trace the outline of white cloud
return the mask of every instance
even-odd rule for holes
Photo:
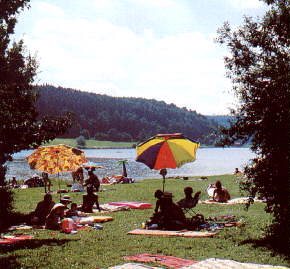
[[[258,0],[228,0],[229,4],[231,4],[232,7],[240,9],[252,9],[260,8],[265,5],[262,1]]]
[[[60,8],[51,4],[36,1],[32,8],[34,20],[33,27],[25,39],[27,45],[30,51],[38,51],[40,70],[39,78],[41,83],[51,83],[55,85],[117,96],[131,96],[153,98],[176,104],[181,107],[186,106],[201,113],[227,113],[226,107],[232,98],[224,92],[225,87],[230,87],[229,81],[224,78],[224,69],[222,57],[223,51],[213,42],[212,35],[194,31],[161,37],[155,34],[154,29],[146,28],[143,32],[138,34],[126,27],[114,24],[104,19],[71,18]],[[156,5],[168,5],[175,2],[168,0],[138,0],[147,4]],[[99,8],[110,8],[114,1],[96,0]]]
[[[112,1],[108,0],[95,0],[94,3],[95,7],[99,9],[112,8],[113,6],[113,5]]]
[[[52,17],[55,16],[59,17],[64,16],[65,12],[60,8],[54,5],[50,4],[46,2],[40,1],[35,1],[33,8],[35,9],[34,12],[36,13],[40,13],[45,14]]]

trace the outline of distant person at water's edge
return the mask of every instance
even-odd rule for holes
[[[89,189],[89,187],[93,187],[95,191],[99,192],[100,182],[98,178],[93,172],[94,171],[90,170],[88,172],[89,178],[87,179],[86,180],[84,185],[88,187]]]

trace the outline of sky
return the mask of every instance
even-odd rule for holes
[[[47,84],[114,96],[137,97],[160,100],[193,110],[205,115],[227,114],[236,101],[231,90],[231,81],[226,78],[223,57],[228,53],[226,49],[214,41],[218,30],[226,20],[235,28],[242,23],[244,15],[255,17],[265,14],[266,6],[260,0],[31,0],[31,8],[20,14],[16,28],[15,40],[24,39],[28,52],[37,57],[39,64],[38,74],[36,80],[38,84]]]

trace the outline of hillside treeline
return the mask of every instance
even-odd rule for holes
[[[213,138],[211,134],[217,129],[217,124],[206,117],[185,108],[180,108],[173,104],[167,104],[162,101],[151,100],[140,98],[115,97],[104,95],[85,92],[47,85],[37,87],[39,95],[37,106],[40,116],[60,114],[67,111],[73,112],[75,116],[75,125],[66,133],[65,137],[74,138],[83,135],[86,139],[90,138],[100,140],[123,141],[141,141],[158,133],[171,133],[180,132],[191,138],[200,142],[208,144],[212,143]]]

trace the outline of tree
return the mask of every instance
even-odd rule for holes
[[[56,135],[64,133],[71,123],[70,117],[68,114],[62,117],[56,117],[52,118],[46,117],[39,119],[35,107],[35,103],[38,96],[36,87],[32,84],[36,75],[37,65],[36,59],[30,55],[26,53],[23,40],[11,44],[10,38],[14,33],[14,28],[17,21],[17,16],[20,11],[29,6],[29,0],[0,0],[0,108],[0,186],[5,185],[5,178],[6,170],[5,163],[11,159],[12,154],[21,150],[39,146],[41,144],[55,138]],[[11,210],[12,197],[10,193],[5,191],[5,189],[0,187],[0,204],[6,206],[1,206],[0,215],[1,220],[7,220],[6,216]],[[0,230],[4,223],[0,222]]]
[[[231,30],[230,25],[226,23],[219,31],[219,36],[218,40],[221,44],[225,43],[230,51],[230,56],[224,58],[229,77],[233,83],[233,89],[240,103],[238,107],[232,111],[237,120],[230,128],[223,131],[225,136],[223,140],[224,145],[228,145],[237,140],[246,141],[252,137],[252,144],[251,149],[257,154],[257,158],[253,159],[251,166],[246,167],[245,171],[247,178],[242,187],[253,196],[257,195],[267,200],[265,210],[273,215],[273,222],[267,229],[267,236],[273,247],[277,247],[289,253],[290,237],[290,132],[289,124],[290,116],[290,0],[264,0],[269,6],[269,10],[263,17],[255,21],[251,18],[245,17],[243,25],[235,31]]]

